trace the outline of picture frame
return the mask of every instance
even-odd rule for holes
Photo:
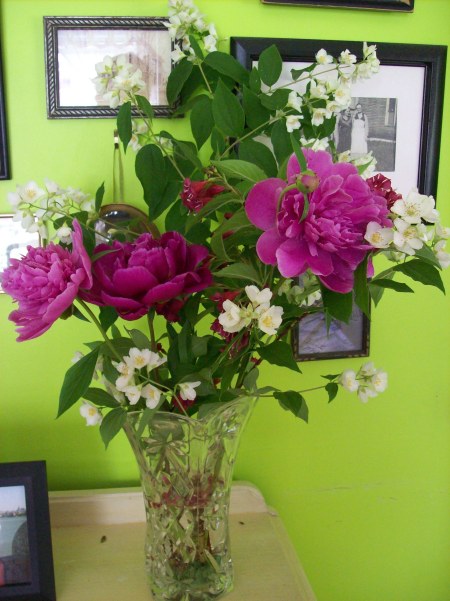
[[[6,180],[11,179],[9,164],[8,144],[6,120],[5,101],[5,96],[3,72],[3,66],[1,46],[1,39],[0,42],[0,180]]]
[[[392,180],[393,187],[407,194],[412,187],[417,187],[421,193],[435,196],[437,188],[439,153],[440,146],[447,46],[385,43],[376,43],[378,57],[381,63],[380,72],[364,82],[353,84],[352,93],[357,102],[365,98],[369,101],[384,99],[388,108],[392,103],[390,99],[395,99],[395,150],[393,171],[383,170],[384,174]],[[251,68],[265,48],[276,44],[284,61],[282,78],[287,76],[291,68],[300,68],[314,62],[315,55],[322,47],[335,56],[347,48],[361,60],[363,42],[351,41],[231,37],[231,54],[247,68]],[[392,141],[381,139],[387,143]]]
[[[47,485],[46,466],[44,461],[25,462],[0,464],[0,522],[2,535],[0,539],[0,601],[56,601]]]
[[[260,0],[264,4],[275,4],[294,5],[311,6],[325,8],[344,8],[367,9],[380,10],[413,12],[414,8],[414,0]]]
[[[370,349],[370,321],[355,304],[348,324],[332,319],[328,331],[326,325],[324,311],[318,311],[307,314],[302,317],[293,332],[292,343],[296,361],[310,361],[315,360],[360,357],[368,356]]]
[[[0,214],[0,272],[9,267],[11,258],[19,258],[27,253],[27,246],[39,246],[40,241],[38,233],[30,233],[25,230],[19,221],[13,221],[14,214]],[[4,292],[3,291],[0,283],[0,293]]]
[[[94,66],[107,56],[116,57],[124,54],[128,55],[130,61],[141,69],[147,88],[145,92],[153,107],[155,116],[168,116],[170,112],[165,90],[168,76],[172,68],[171,53],[173,46],[166,25],[169,21],[164,17],[59,17],[45,16],[44,21],[46,71],[47,113],[48,119],[71,118],[115,118],[119,110],[110,108],[97,94],[93,80],[97,74]]]

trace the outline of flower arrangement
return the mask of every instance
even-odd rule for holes
[[[150,217],[165,231],[159,236],[133,233],[133,222],[108,231],[99,243],[95,225],[99,220],[105,190],[102,184],[94,196],[47,181],[43,187],[32,181],[8,195],[17,217],[28,231],[39,231],[43,244],[12,264],[0,275],[2,287],[19,305],[10,315],[22,342],[44,334],[59,317],[92,320],[100,334],[84,354],[78,353],[65,377],[59,400],[59,416],[82,399],[80,411],[88,425],[98,425],[106,446],[121,429],[129,412],[141,411],[143,428],[158,410],[200,416],[213,405],[247,395],[275,397],[284,409],[307,421],[308,411],[303,391],[258,386],[258,367],[263,361],[300,372],[289,343],[289,334],[306,313],[323,311],[327,319],[349,320],[354,301],[368,315],[371,301],[378,303],[385,289],[412,293],[410,286],[395,279],[398,274],[444,290],[439,271],[450,264],[445,245],[450,229],[441,226],[433,198],[413,190],[403,197],[382,174],[373,175],[376,162],[371,155],[358,157],[336,152],[333,137],[337,116],[351,105],[351,82],[376,76],[379,66],[375,47],[364,44],[361,60],[345,49],[337,59],[320,49],[310,67],[291,71],[291,82],[282,83],[282,60],[275,45],[264,50],[250,73],[230,55],[217,50],[221,42],[213,25],[207,23],[190,0],[169,0],[169,32],[174,43],[173,68],[167,83],[167,97],[175,116],[184,115],[189,119],[193,138],[186,142],[158,129],[150,102],[142,94],[142,74],[126,56],[107,57],[97,66],[96,89],[112,107],[119,107],[117,125],[123,148],[136,151],[136,169]],[[340,385],[365,401],[387,388],[387,374],[368,362],[356,373],[350,370],[326,376],[322,387],[332,402]],[[383,255],[389,262],[384,270],[376,274],[372,258]]]

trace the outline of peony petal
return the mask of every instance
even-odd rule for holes
[[[278,178],[270,178],[257,183],[253,186],[248,195],[245,205],[245,210],[250,221],[257,227],[263,230],[268,230],[274,227],[276,223],[277,206],[281,192],[286,186],[286,182]]]
[[[114,273],[112,285],[114,290],[114,295],[121,296],[133,297],[144,293],[152,287],[157,285],[158,283],[157,279],[144,267],[140,266],[124,268],[118,270]]]
[[[257,242],[256,248],[258,256],[263,263],[271,265],[276,265],[277,261],[276,252],[278,248],[283,242],[285,238],[281,236],[276,228],[274,228],[263,233],[259,238]]]

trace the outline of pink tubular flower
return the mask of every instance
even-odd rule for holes
[[[183,190],[180,196],[184,205],[192,212],[198,212],[211,201],[213,197],[221,193],[226,189],[223,186],[212,184],[208,181],[191,181],[190,179],[186,178],[183,185]]]
[[[357,168],[351,163],[333,163],[329,152],[304,149],[308,168],[319,177],[319,186],[308,195],[309,205],[305,219],[301,220],[305,204],[303,193],[296,188],[287,190],[282,197],[283,189],[295,183],[301,168],[295,155],[290,158],[287,169],[288,182],[278,178],[272,178],[259,182],[250,190],[246,203],[247,216],[254,225],[264,231],[257,243],[257,253],[263,263],[277,265],[281,274],[286,277],[295,277],[310,269],[326,287],[340,293],[346,293],[352,290],[354,281],[354,271],[372,248],[364,238],[368,222],[375,222],[387,227],[392,226],[384,197],[371,189],[362,177],[358,175]]]
[[[145,233],[140,236],[132,243],[114,241],[112,245],[102,244],[98,245],[94,252],[114,251],[103,255],[93,263],[93,287],[82,296],[87,301],[100,306],[113,306],[120,316],[127,320],[135,320],[146,314],[149,308],[159,306],[163,303],[207,288],[212,282],[212,276],[204,261],[208,256],[208,248],[199,245],[189,244],[178,232],[167,232],[158,239],[154,239],[151,234]]]
[[[11,265],[0,276],[3,290],[19,303],[19,308],[10,314],[9,319],[16,323],[19,335],[17,341],[23,341],[38,337],[50,328],[53,323],[70,307],[82,288],[88,289],[92,286],[91,263],[83,244],[81,227],[78,222],[73,220],[72,252],[58,245],[51,243],[45,248],[28,247],[27,255],[20,259],[11,259]]]

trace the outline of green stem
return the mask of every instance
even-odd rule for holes
[[[210,94],[213,95],[213,93],[209,83],[204,72],[203,67],[202,69],[202,65],[199,61],[198,66],[200,71],[205,82],[207,88]]]
[[[122,361],[122,357],[116,350],[112,344],[106,333],[106,332],[93,312],[87,304],[81,299],[77,299],[79,303],[88,314],[92,321],[96,325],[100,332],[108,347],[111,351],[116,357],[120,361]]]

